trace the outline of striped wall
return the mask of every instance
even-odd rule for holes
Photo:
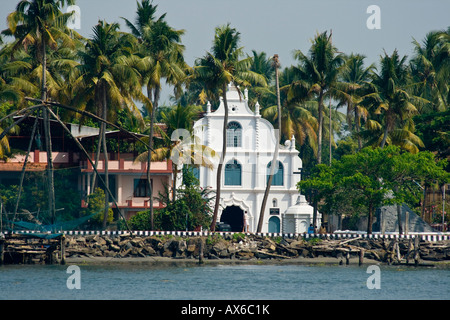
[[[292,238],[303,237],[304,239],[317,238],[342,240],[355,238],[370,239],[413,239],[417,236],[419,236],[421,240],[433,242],[440,241],[450,240],[450,233],[441,234],[425,233],[411,233],[406,235],[390,234],[371,234],[343,233],[320,234],[273,233],[244,233],[247,235],[254,235],[268,237],[275,237]],[[241,234],[243,233],[227,232],[214,232],[214,233],[207,231],[200,232],[192,231],[90,231],[84,230],[86,231],[63,231],[64,234],[72,236],[99,235],[106,235],[110,236],[123,235],[146,236],[166,236],[168,235],[184,237],[195,236],[208,236],[213,234],[217,234],[223,236],[237,234]],[[40,232],[26,230],[28,231],[14,231],[13,234],[23,234],[38,233]],[[8,232],[4,232],[4,234],[8,234]]]

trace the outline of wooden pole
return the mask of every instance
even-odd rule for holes
[[[64,233],[61,237],[61,241],[60,243],[61,249],[60,247],[61,251],[61,259],[60,263],[61,265],[65,265],[65,237]]]
[[[361,266],[363,264],[364,256],[364,250],[362,247],[359,252],[359,265]]]
[[[4,261],[4,245],[5,239],[3,234],[0,234],[0,265],[3,265]]]
[[[203,242],[201,238],[199,238],[199,264],[203,264]]]
[[[416,235],[414,241],[414,260],[416,267],[419,263],[420,256],[419,251],[419,237],[420,236]]]

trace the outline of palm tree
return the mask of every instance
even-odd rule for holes
[[[160,129],[160,133],[163,138],[163,142],[161,146],[144,152],[138,155],[135,161],[146,162],[150,155],[152,161],[161,161],[171,159],[173,164],[173,169],[174,175],[172,187],[172,199],[176,200],[177,177],[183,165],[198,165],[212,169],[212,161],[205,155],[214,154],[214,150],[200,144],[198,138],[192,135],[194,120],[199,117],[203,107],[193,105],[183,106],[180,104],[174,106],[167,112],[161,111],[162,122],[166,125],[166,131]]]
[[[87,40],[86,49],[78,53],[81,59],[81,63],[77,68],[79,75],[77,91],[77,96],[74,100],[80,108],[95,108],[97,113],[102,119],[107,120],[113,116],[115,111],[120,108],[130,108],[135,111],[135,115],[139,115],[133,99],[143,99],[141,91],[139,74],[130,61],[134,58],[130,53],[133,47],[128,36],[118,33],[119,23],[108,23],[100,20],[93,30],[93,38]],[[100,149],[103,149],[104,156],[105,188],[109,190],[108,167],[108,158],[106,140],[106,125],[103,121],[100,126],[100,130],[95,164],[98,165]],[[108,193],[106,191],[105,204],[105,213],[103,227],[105,227],[108,213],[109,201]],[[92,183],[92,189],[95,185],[95,174]]]
[[[207,52],[205,56],[196,61],[195,73],[198,80],[204,82],[206,91],[210,94],[220,90],[224,105],[225,112],[223,125],[222,140],[222,151],[217,169],[216,192],[216,197],[212,221],[210,229],[214,232],[216,223],[220,201],[221,185],[221,180],[223,164],[226,154],[226,130],[228,123],[228,106],[226,94],[228,84],[233,84],[239,90],[238,86],[245,87],[249,87],[251,82],[265,84],[265,80],[261,75],[249,70],[251,59],[250,57],[240,60],[240,58],[243,54],[243,48],[239,47],[240,37],[240,33],[228,24],[216,28],[211,52]]]
[[[306,142],[317,153],[317,119],[316,115],[317,103],[314,101],[309,101],[297,102],[293,99],[288,99],[287,96],[289,92],[291,84],[295,79],[291,68],[286,68],[279,74],[280,90],[281,114],[281,141],[288,140],[294,136],[298,145],[303,146]],[[277,129],[278,110],[276,90],[274,86],[270,86],[260,91],[261,93],[260,97],[262,104],[266,106],[261,111],[261,115],[272,123]]]
[[[410,70],[415,88],[415,94],[424,98],[430,101],[431,111],[443,111],[447,109],[449,104],[450,85],[448,80],[450,76],[450,27],[445,31],[433,31],[428,33],[423,41],[422,45],[416,40],[413,41],[415,54],[410,63]]]
[[[299,50],[295,51],[294,58],[299,61],[299,65],[293,68],[299,80],[293,82],[287,98],[296,101],[304,101],[313,96],[317,101],[318,113],[318,137],[317,158],[319,165],[322,161],[322,146],[323,128],[324,120],[323,116],[324,108],[324,100],[326,96],[331,97],[333,89],[337,84],[339,74],[344,63],[344,56],[332,44],[331,38],[332,34],[328,35],[326,31],[315,36],[311,47],[307,56]]]
[[[36,48],[36,55],[41,63],[41,75],[42,73],[40,88],[41,100],[46,101],[48,97],[47,92],[47,48],[57,49],[58,41],[64,46],[70,46],[72,42],[68,28],[65,26],[72,13],[63,14],[60,9],[66,4],[71,5],[76,2],[72,0],[21,0],[16,7],[16,10],[7,16],[8,29],[2,31],[3,35],[13,36],[16,38],[12,52],[21,47],[26,48],[31,45]],[[45,138],[47,149],[47,168],[49,196],[49,213],[54,223],[55,215],[55,203],[52,152],[50,127],[50,123],[47,109],[43,106],[43,114]]]
[[[262,202],[259,218],[257,229],[257,232],[261,232],[264,219],[264,216],[267,199],[269,194],[274,174],[275,167],[277,166],[278,160],[279,149],[279,145],[281,141],[281,133],[282,127],[281,114],[282,116],[281,107],[280,93],[279,80],[279,66],[280,68],[279,58],[276,53],[273,58],[273,67],[275,70],[275,84],[277,96],[277,112],[278,116],[277,118],[278,130],[276,138],[274,154],[271,163],[269,177],[266,187]]]
[[[376,144],[382,148],[385,146],[391,133],[397,133],[397,139],[403,141],[409,136],[408,132],[413,132],[414,128],[414,124],[411,118],[418,112],[416,107],[412,102],[420,103],[419,99],[407,92],[408,78],[408,69],[406,63],[406,56],[400,58],[396,49],[391,56],[385,54],[380,60],[381,68],[380,73],[373,73],[371,84],[371,92],[365,95],[361,104],[371,109],[373,121],[377,116],[380,127],[374,122],[369,123],[372,128],[383,128],[383,134]],[[402,128],[401,134],[393,130],[397,128]]]
[[[187,68],[183,57],[184,47],[181,43],[181,37],[184,33],[184,30],[176,30],[170,27],[164,19],[166,15],[166,12],[156,20],[155,15],[157,9],[157,5],[153,5],[151,1],[147,0],[142,0],[141,4],[137,2],[137,7],[135,24],[124,18],[126,25],[130,28],[132,33],[138,40],[140,45],[138,50],[143,60],[140,70],[143,77],[143,85],[147,90],[147,96],[148,100],[153,102],[147,104],[148,110],[151,119],[149,131],[149,150],[153,149],[153,141],[155,120],[161,92],[161,83],[162,79],[166,79],[166,83],[174,85],[178,91],[181,84],[185,77],[185,71]],[[150,192],[150,206],[151,226],[153,229],[153,201],[150,172],[151,168],[151,154],[149,151],[147,161],[147,179]]]
[[[370,74],[375,67],[374,63],[367,67],[364,67],[364,63],[365,55],[352,54],[346,58],[345,67],[340,75],[341,85],[337,87],[338,95],[342,96],[341,100],[347,105],[347,122],[351,131],[352,127],[351,113],[353,113],[353,118],[359,150],[363,147],[360,133],[361,131],[361,118],[367,121],[368,110],[360,104],[362,97],[367,89],[367,83],[370,79]]]

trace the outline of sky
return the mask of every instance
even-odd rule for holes
[[[332,30],[334,45],[343,53],[357,53],[365,55],[367,65],[378,62],[381,55],[390,54],[397,49],[401,55],[413,56],[413,39],[421,42],[429,31],[447,29],[450,25],[450,0],[324,0],[152,0],[158,7],[157,16],[167,12],[166,19],[173,28],[186,30],[181,42],[185,45],[185,61],[192,66],[195,60],[210,50],[214,34],[215,27],[229,23],[241,33],[241,44],[248,55],[253,50],[266,52],[267,56],[278,54],[283,68],[297,63],[293,57],[293,50],[300,50],[307,53],[311,45],[311,41],[317,33]],[[92,34],[92,27],[100,20],[120,23],[122,31],[129,31],[121,17],[134,21],[136,10],[136,0],[75,0],[81,11],[81,29],[77,30],[81,35],[89,38]],[[6,16],[14,10],[18,0],[0,0],[0,29],[6,29]],[[161,105],[167,102],[171,90],[167,86],[163,89]],[[380,29],[367,28],[368,22],[379,22]],[[372,4],[379,7],[379,15],[367,10]]]

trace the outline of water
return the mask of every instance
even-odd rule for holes
[[[165,300],[301,300],[309,299],[372,300],[382,299],[387,300],[431,299],[435,300],[448,299],[450,290],[450,269],[380,266],[380,289],[368,289],[367,280],[372,274],[367,272],[367,266],[291,265],[247,265],[185,266],[118,264],[114,265],[80,265],[80,289],[68,289],[67,280],[72,274],[67,272],[68,265],[12,265],[0,266],[0,300],[16,299],[25,300],[46,299],[85,299],[94,300],[101,299],[112,300],[116,299]]]

